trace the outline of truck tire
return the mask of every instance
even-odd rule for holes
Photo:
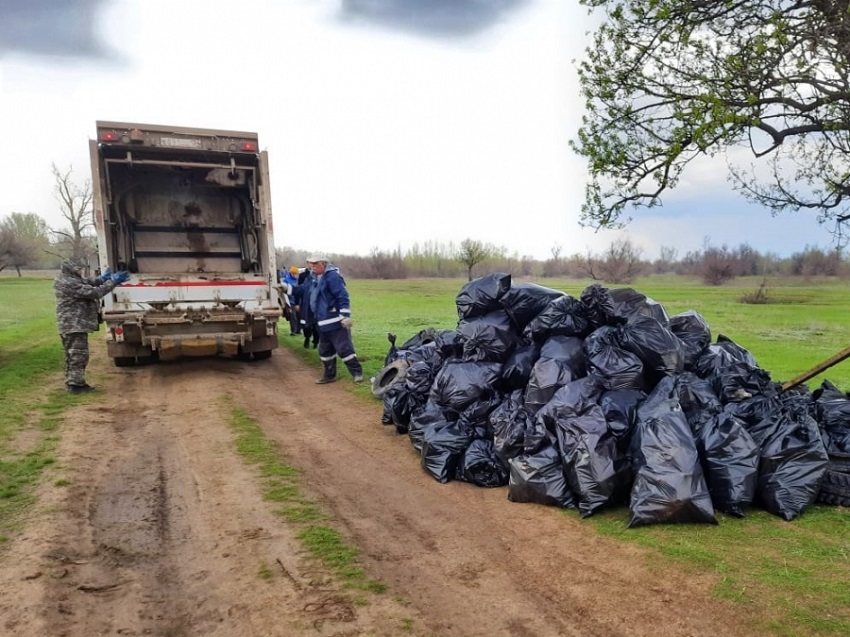
[[[824,476],[820,491],[818,496],[818,500],[825,503],[850,507],[850,473],[844,473],[827,470]]]
[[[136,357],[128,357],[122,356],[120,357],[115,357],[113,360],[115,367],[131,367],[136,365]]]
[[[409,365],[408,361],[401,359],[397,359],[380,370],[372,380],[372,393],[376,398],[383,399],[384,394],[389,386],[395,383],[404,382]]]
[[[265,350],[257,351],[253,352],[252,359],[256,361],[259,360],[264,360],[270,358],[272,355],[272,350]]]

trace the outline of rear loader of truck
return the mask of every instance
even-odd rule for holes
[[[130,279],[103,298],[102,317],[106,327],[108,354],[119,367],[157,358],[168,359],[186,356],[224,355],[256,359],[267,358],[277,346],[277,327],[281,312],[277,283],[267,153],[259,151],[256,133],[97,121],[97,139],[90,141],[94,214],[101,267],[130,271]]]

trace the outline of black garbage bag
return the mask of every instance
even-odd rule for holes
[[[456,423],[441,423],[437,422],[430,425],[424,429],[421,462],[422,468],[435,479],[442,483],[446,483],[455,478],[464,452],[472,441],[470,434],[467,429]]]
[[[437,353],[443,358],[448,358],[452,356],[459,356],[462,352],[462,342],[459,341],[456,330],[441,330],[431,327],[421,331],[403,343],[399,350],[402,352],[409,350],[413,350],[420,347],[430,345],[436,348]]]
[[[420,361],[408,366],[404,380],[404,384],[407,391],[411,394],[415,396],[420,403],[424,403],[427,399],[434,379],[440,368],[441,364],[436,364],[432,361]]]
[[[526,326],[523,335],[537,342],[542,342],[553,335],[573,336],[582,338],[593,330],[587,311],[586,306],[578,300],[566,294],[554,299],[532,320]]]
[[[619,504],[625,501],[631,484],[631,470],[626,456],[618,446],[616,438],[608,429],[603,410],[597,405],[591,405],[585,410],[579,413],[564,405],[555,412],[556,434],[567,480],[571,490],[578,500],[578,507],[582,517],[587,517],[607,504]]]
[[[507,314],[503,309],[460,321],[457,328],[458,339],[463,343],[463,359],[469,361],[486,361],[505,362],[521,340],[521,335],[516,331]]]
[[[574,497],[567,483],[560,455],[556,447],[551,443],[545,445],[535,453],[518,456],[509,460],[509,471],[508,499],[513,502],[526,502],[572,509],[576,507]]]
[[[654,391],[638,408],[638,420],[631,442],[631,461],[636,473],[631,493],[629,527],[661,523],[717,523],[692,433],[676,396],[673,378],[667,377],[660,381]]]
[[[639,316],[647,316],[655,319],[665,327],[669,327],[669,317],[663,306],[649,297],[629,287],[611,289],[611,297],[614,303],[614,311],[615,315],[628,319]]]
[[[466,407],[460,414],[458,421],[469,430],[474,438],[493,440],[493,431],[489,421],[490,414],[502,404],[504,400],[504,395],[498,392],[494,394],[478,399]]]
[[[723,410],[723,405],[715,393],[711,383],[707,380],[700,378],[692,372],[685,372],[675,377],[674,384],[676,395],[692,431],[695,436],[704,423]]]
[[[408,428],[412,412],[424,403],[427,397],[421,397],[411,394],[401,382],[388,386],[383,395],[383,403],[385,411],[389,414],[395,426],[398,433],[407,433]]]
[[[799,516],[803,510],[815,502],[829,461],[828,455],[814,419],[803,412],[794,414],[791,409],[783,408],[772,415],[776,425],[768,429],[760,447],[761,453],[757,492],[757,500],[767,511],[786,520],[791,520]]]
[[[753,367],[759,367],[751,353],[721,333],[717,338],[716,343],[708,346],[695,362],[693,371],[702,378],[709,378],[713,376],[723,368],[734,363],[744,362]]]
[[[609,432],[619,440],[627,442],[630,438],[636,422],[638,405],[646,398],[645,392],[632,389],[608,390],[602,394],[599,400],[599,404],[603,411]]]
[[[532,283],[520,283],[512,286],[501,298],[501,304],[511,318],[514,324],[520,332],[541,312],[545,309],[552,300],[564,296],[563,292]]]
[[[707,321],[702,315],[692,309],[670,317],[669,325],[670,329],[682,342],[684,355],[684,369],[691,372],[697,361],[711,343],[711,332]]]
[[[493,394],[501,372],[501,364],[494,362],[462,361],[446,361],[437,374],[431,387],[430,398],[440,405],[461,412],[468,406],[480,398],[489,396]]]
[[[458,420],[459,414],[452,410],[443,408],[433,402],[429,401],[411,413],[410,419],[407,432],[412,445],[417,452],[421,453],[423,445],[424,432],[430,425],[454,423]]]
[[[461,289],[456,298],[456,302],[459,319],[467,319],[477,316],[481,316],[493,311],[502,309],[500,300],[511,287],[511,274],[496,272],[484,275],[466,283]]]
[[[604,326],[614,326],[626,320],[616,315],[615,310],[615,303],[609,289],[598,283],[594,283],[583,290],[580,295],[580,299],[587,309],[587,314],[593,328],[598,328]]]
[[[661,377],[682,373],[684,366],[684,356],[681,342],[671,331],[656,319],[650,316],[637,315],[630,318],[627,323],[618,328],[619,343],[620,347],[637,355],[643,364],[646,380],[650,387],[654,387]]]
[[[547,339],[541,349],[540,356],[532,369],[526,390],[526,407],[534,412],[548,402],[559,388],[573,381],[586,375],[586,363],[580,338],[556,335]]]
[[[717,395],[724,404],[731,402],[739,402],[756,395],[776,395],[779,391],[770,378],[768,372],[744,362],[738,362],[720,368],[711,378],[712,385]]]
[[[831,383],[825,380],[818,389],[813,392],[813,398],[816,410],[816,419],[823,429],[822,432],[828,453],[835,454],[850,454],[850,400],[846,394],[840,391]]]
[[[384,366],[388,365],[396,359],[396,355],[398,351],[396,344],[397,336],[393,333],[388,333],[387,337],[390,343],[390,347],[384,361]]]
[[[525,388],[528,384],[533,367],[540,355],[540,345],[533,343],[518,346],[508,358],[504,364],[501,371],[501,386],[507,391]]]
[[[705,422],[696,435],[696,443],[714,509],[736,517],[744,517],[744,511],[754,500],[758,483],[758,471],[760,456],[758,445],[745,428],[742,422],[729,413],[719,412]]]
[[[625,389],[643,390],[645,386],[643,363],[637,355],[615,345],[596,347],[594,353],[587,357],[587,367],[589,372],[601,378],[606,388],[610,390]]]
[[[459,480],[483,487],[496,487],[508,485],[509,473],[508,466],[501,461],[496,452],[492,441],[483,439],[474,439],[465,450],[461,459],[457,476]]]
[[[594,376],[586,376],[580,379],[571,382],[558,389],[549,401],[536,412],[536,420],[544,425],[545,429],[554,435],[559,414],[568,409],[578,413],[588,410],[592,406],[598,404],[599,399],[605,390],[602,380]]]
[[[520,455],[526,452],[525,446],[526,432],[531,429],[534,416],[524,405],[522,390],[517,390],[504,399],[500,405],[489,414],[489,422],[493,435],[495,452],[505,465],[510,458]]]
[[[434,343],[438,332],[433,328],[426,328],[404,342],[398,349],[401,350],[410,350],[420,346]]]
[[[764,438],[776,425],[777,421],[774,414],[780,410],[782,405],[781,400],[776,396],[757,395],[739,402],[728,403],[724,407],[724,411],[732,414],[742,422],[747,430],[753,437],[760,448]]]

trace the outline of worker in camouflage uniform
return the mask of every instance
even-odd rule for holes
[[[83,278],[82,273],[86,266],[82,260],[74,258],[62,262],[60,275],[55,279],[54,286],[57,305],[57,323],[65,354],[65,381],[68,392],[73,394],[89,392],[96,389],[85,382],[85,371],[89,360],[88,333],[98,331],[98,300],[129,278],[129,273],[125,272],[112,273],[107,267],[99,277]]]

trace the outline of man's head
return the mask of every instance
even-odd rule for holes
[[[62,262],[61,267],[61,271],[66,274],[80,274],[87,266],[86,262],[82,258],[76,257],[72,257]]]
[[[307,263],[310,268],[315,274],[320,275],[324,273],[328,262],[328,257],[322,253],[314,253],[307,258]]]

